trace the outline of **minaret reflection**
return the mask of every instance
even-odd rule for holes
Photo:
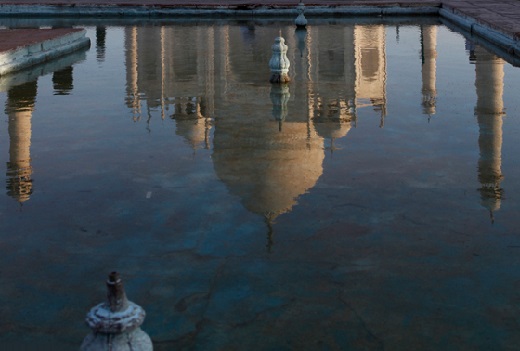
[[[106,27],[102,26],[97,26],[96,29],[96,55],[98,62],[102,62],[105,60],[106,44]]]
[[[37,82],[33,81],[10,88],[7,94],[6,109],[6,113],[8,117],[8,131],[10,139],[9,158],[9,162],[7,162],[7,194],[21,203],[28,201],[32,192],[32,171],[30,155],[31,135],[31,120],[37,93]]]
[[[481,184],[480,192],[483,206],[490,211],[491,220],[494,221],[494,212],[500,209],[501,201],[503,194],[503,190],[500,183],[503,178],[501,167],[502,125],[502,118],[504,114],[503,97],[504,61],[489,52],[480,46],[475,46],[474,54],[475,58],[475,67],[476,77],[475,82],[477,97],[477,102],[475,110],[479,127],[479,144],[480,156],[478,164],[479,180]]]
[[[53,74],[52,79],[54,91],[54,95],[69,95],[73,88],[73,68],[74,67],[70,66],[63,69],[55,71]]]
[[[138,73],[137,71],[138,67],[137,44],[137,27],[125,27],[125,57],[126,79],[126,96],[125,101],[127,106],[132,110],[133,120],[138,121],[141,117],[141,102],[139,98],[139,93],[137,81]]]
[[[356,25],[354,31],[354,36],[356,64],[356,72],[357,76],[356,83],[356,105],[358,109],[367,106],[373,106],[375,110],[380,112],[380,127],[384,127],[384,120],[387,114],[386,107],[386,61],[385,38],[385,29],[384,25]]]
[[[436,50],[437,32],[437,27],[434,25],[425,25],[421,27],[421,42],[422,64],[422,99],[423,113],[429,115],[430,117],[435,114],[436,94],[436,60],[437,54]]]

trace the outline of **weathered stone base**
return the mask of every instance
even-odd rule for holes
[[[80,348],[80,351],[98,351],[102,350],[121,351],[153,351],[153,346],[150,337],[144,331],[138,328],[130,332],[115,334],[95,333],[93,332],[86,336]]]

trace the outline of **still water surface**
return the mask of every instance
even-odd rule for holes
[[[325,23],[309,26],[306,32],[297,33],[290,22],[259,22],[145,23],[137,25],[86,25],[92,48],[17,75],[0,78],[0,105],[5,106],[0,134],[0,164],[4,166],[5,191],[0,194],[0,345],[13,350],[77,350],[88,330],[83,321],[87,309],[104,300],[106,273],[116,269],[124,276],[128,296],[148,312],[143,328],[153,338],[155,350],[380,350],[487,350],[512,349],[520,344],[520,238],[518,234],[520,202],[519,110],[520,71],[481,46],[431,19],[398,25],[375,23]],[[291,83],[285,87],[268,84],[271,47],[280,30],[289,47]]]

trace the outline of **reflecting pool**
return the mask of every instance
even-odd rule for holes
[[[106,298],[104,282],[109,271],[121,271],[129,298],[148,312],[142,328],[151,336],[156,350],[481,350],[513,349],[520,344],[520,237],[518,232],[520,203],[520,98],[520,71],[477,40],[455,32],[433,18],[396,22],[319,21],[298,32],[290,21],[84,22],[91,48],[24,72],[0,78],[0,103],[4,108],[0,140],[0,164],[4,166],[4,191],[0,193],[0,314],[0,345],[7,350],[76,350],[89,331],[83,322],[86,311]],[[268,64],[274,39],[281,33],[287,42],[291,84],[270,85]]]

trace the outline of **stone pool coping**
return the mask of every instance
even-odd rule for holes
[[[520,1],[506,0],[395,0],[353,0],[311,0],[306,2],[305,15],[310,19],[321,16],[394,16],[437,15],[470,33],[475,34],[492,43],[511,55],[520,58]],[[113,1],[101,0],[0,0],[0,17],[115,17],[119,18],[138,17],[159,17],[180,18],[188,16],[193,17],[242,17],[255,18],[280,16],[296,18],[297,13],[296,6],[299,0],[271,0],[264,2],[253,0],[118,0]]]
[[[65,28],[51,29],[33,29],[25,28],[23,29],[14,29],[0,30],[0,76],[13,72],[19,71],[32,66],[49,61],[73,52],[90,45],[90,39],[86,37],[86,31],[83,29]]]

